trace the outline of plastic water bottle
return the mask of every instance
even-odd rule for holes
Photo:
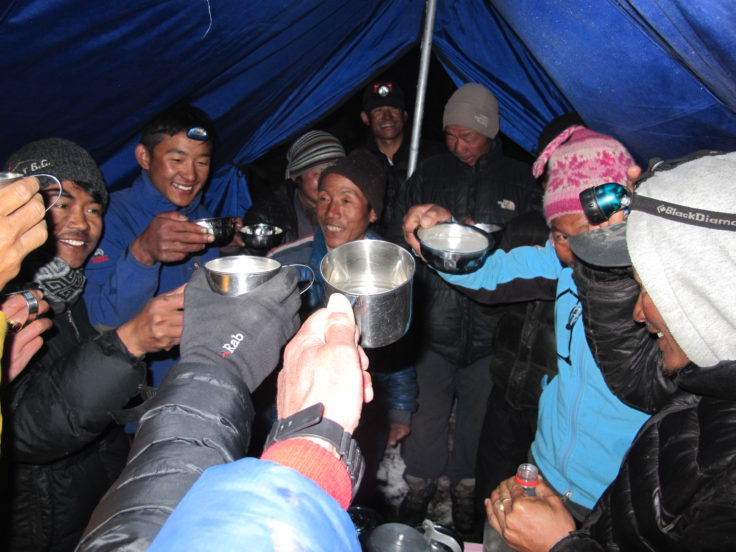
[[[525,492],[528,496],[535,496],[537,492],[535,488],[539,481],[539,470],[534,464],[528,463],[523,463],[518,467],[515,478],[516,483],[522,486]]]

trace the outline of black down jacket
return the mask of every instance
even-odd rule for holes
[[[736,551],[736,361],[728,361],[709,368],[687,367],[677,375],[676,382],[682,390],[643,426],[627,454],[617,477],[599,501],[581,529],[560,541],[552,548],[552,552],[583,551]]]
[[[581,302],[587,342],[610,390],[623,402],[629,406],[648,413],[653,413],[666,403],[677,388],[674,378],[662,374],[662,355],[654,337],[648,331],[644,325],[633,321],[633,312],[640,288],[627,269],[598,269],[579,261],[575,265],[573,276]]]
[[[509,405],[517,409],[528,408],[537,408],[542,387],[542,379],[545,375],[550,379],[557,374],[556,343],[554,329],[554,294],[550,299],[516,303],[507,305],[500,319],[493,344],[494,348],[490,361],[491,374],[494,384],[505,390],[505,398]],[[524,245],[542,245],[546,242],[549,230],[542,214],[535,211],[520,215],[508,224],[499,248],[505,251]]]
[[[479,159],[474,167],[460,162],[451,153],[432,157],[423,162],[407,182],[399,195],[390,223],[387,239],[405,245],[402,228],[402,219],[410,207],[417,204],[434,203],[446,208],[460,221],[469,216],[476,222],[504,225],[516,216],[539,207],[542,193],[532,178],[530,166],[493,151]],[[459,292],[419,261],[414,281],[415,293],[413,324],[421,336],[425,345],[459,366],[464,366],[490,354],[495,330],[504,306],[482,305]]]
[[[73,550],[95,506],[123,468],[128,450],[128,442],[122,428],[114,424],[110,411],[123,408],[145,382],[145,363],[130,356],[114,330],[100,334],[90,325],[83,301],[79,300],[71,308],[53,317],[54,327],[45,334],[45,345],[30,364],[6,389],[3,399],[3,416],[6,420],[3,438],[3,501],[5,509],[3,539],[6,550],[43,551]]]

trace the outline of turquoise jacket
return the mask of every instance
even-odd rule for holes
[[[519,247],[508,252],[496,251],[477,272],[465,275],[439,274],[448,282],[467,289],[474,298],[486,303],[550,298],[550,292],[555,294],[555,326],[559,375],[544,383],[539,405],[538,425],[531,452],[545,478],[559,493],[568,493],[571,501],[591,509],[616,476],[624,456],[639,429],[649,416],[622,403],[609,389],[590,351],[585,335],[581,307],[571,269],[561,264],[551,243],[547,242],[546,247]]]

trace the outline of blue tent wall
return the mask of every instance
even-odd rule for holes
[[[0,136],[1,160],[28,140],[58,135],[80,142],[100,162],[110,185],[127,182],[136,170],[131,151],[143,124],[161,109],[178,101],[190,101],[212,114],[221,137],[216,162],[218,169],[205,197],[219,213],[241,213],[250,203],[246,185],[234,165],[250,162],[275,145],[303,131],[419,39],[424,3],[419,0],[317,0],[252,2],[247,0],[142,0],[99,4],[84,0],[7,0],[0,8],[3,87]],[[723,0],[438,0],[435,49],[456,83],[475,81],[488,85],[500,100],[503,131],[531,152],[540,128],[552,117],[574,107],[593,128],[616,135],[626,143],[641,162],[654,155],[674,156],[705,147],[736,150],[736,1]]]

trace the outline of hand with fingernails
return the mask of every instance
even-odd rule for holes
[[[558,541],[575,529],[575,521],[565,507],[561,499],[542,479],[536,487],[536,496],[527,495],[524,488],[511,477],[500,484],[484,502],[489,523],[503,538],[508,545],[515,550],[526,552],[546,552]]]
[[[4,356],[4,364],[7,372],[3,375],[3,381],[11,381],[20,374],[32,358],[40,349],[43,344],[42,334],[53,326],[52,321],[46,317],[37,318],[49,310],[49,306],[38,289],[10,295],[1,303],[0,308],[5,314],[8,321],[8,325],[12,332],[8,339],[8,344]]]

